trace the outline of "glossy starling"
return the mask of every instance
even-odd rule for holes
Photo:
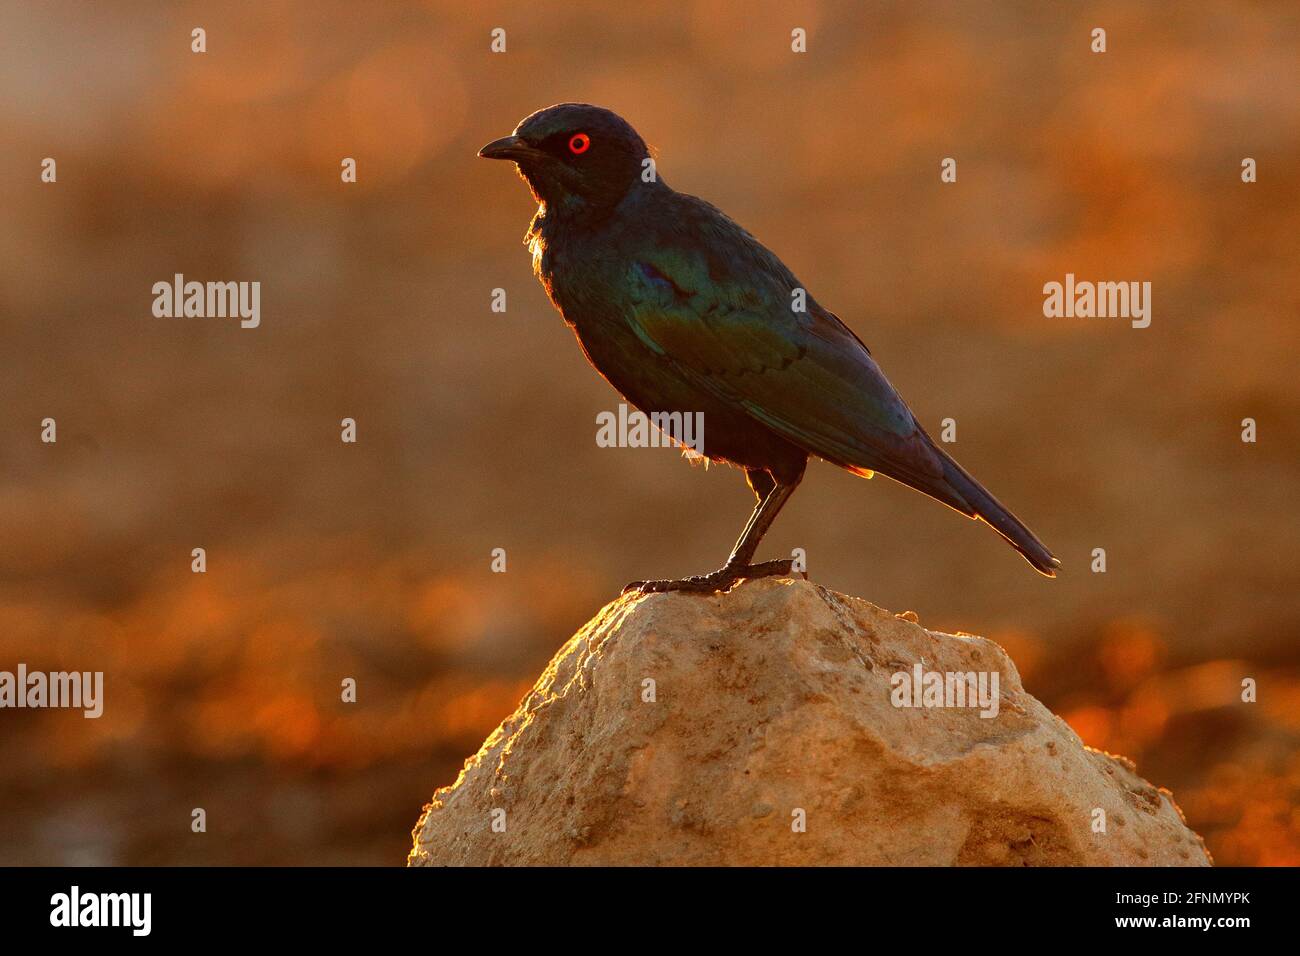
[[[799,483],[811,455],[866,477],[878,471],[990,525],[1040,572],[1052,578],[1060,562],[1027,528],[930,439],[855,333],[815,300],[776,256],[719,210],[698,198],[674,191],[659,176],[644,140],[611,110],[568,102],[536,112],[520,122],[513,134],[484,146],[480,157],[513,161],[539,204],[526,237],[536,273],[593,367],[634,407],[669,422],[682,422],[682,413],[704,415],[704,456],[742,468],[758,501],[726,563],[713,573],[677,580],[633,582],[624,590],[724,592],[740,580],[791,573],[791,560],[751,563],[759,542]]]

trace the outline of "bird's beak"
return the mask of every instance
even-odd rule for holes
[[[491,159],[512,160],[518,162],[540,155],[540,151],[529,145],[518,136],[512,135],[494,141],[479,149],[478,156]]]

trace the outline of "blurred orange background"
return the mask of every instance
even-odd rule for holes
[[[1029,688],[1092,745],[1132,757],[1145,777],[1170,789],[1221,864],[1300,864],[1300,575],[1296,562],[1300,192],[1300,16],[1294,3],[786,3],[4,3],[0,92],[0,669],[105,671],[105,713],[0,711],[0,864],[401,864],[420,807],[514,706],[553,652],[628,580],[710,570],[725,556],[753,500],[738,471],[690,468],[672,450],[597,448],[595,416],[620,400],[589,367],[533,277],[521,239],[534,206],[511,170],[474,154],[536,108],[572,99],[618,110],[657,148],[661,177],[720,206],[768,245],[863,338],[929,431],[957,419],[956,457],[1061,555],[1065,573],[1047,582],[986,529],[903,487],[814,465],[759,557],[807,549],[812,579],[945,629],[984,633],[1008,647]],[[151,285],[173,277],[262,282],[262,324],[153,318]],[[1085,280],[1152,281],[1153,323],[1042,317],[1042,286],[1070,272]],[[360,181],[340,183],[341,158],[356,157]],[[939,162],[958,159],[958,183],[940,184]],[[1089,52],[1093,27],[1108,29],[1108,53]],[[57,159],[58,184],[39,182],[42,158]],[[357,419],[357,444],[339,442],[341,418]],[[1259,703],[1240,702],[1242,678],[1258,680]],[[40,442],[42,418],[58,420],[58,444]],[[808,53],[790,53],[792,28],[808,30]],[[190,573],[193,547],[207,548],[207,574]],[[193,807],[208,811],[207,834],[189,832]],[[1259,442],[1240,441],[1242,418],[1259,421]],[[339,701],[343,678],[358,680],[358,703]],[[1107,549],[1108,572],[1089,573],[1094,547]],[[492,28],[506,28],[507,53],[489,52]],[[193,27],[207,30],[207,53],[189,52]],[[1240,181],[1245,156],[1258,160],[1259,182]],[[495,287],[508,290],[508,312],[489,311]],[[490,572],[495,547],[507,549],[508,573]]]

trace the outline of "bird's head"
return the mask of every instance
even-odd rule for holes
[[[561,208],[575,206],[599,210],[613,208],[626,194],[630,187],[641,180],[644,160],[650,155],[646,144],[628,123],[611,111],[586,104],[564,103],[535,112],[519,123],[513,134],[485,145],[478,153],[480,157],[514,161],[538,201]]]

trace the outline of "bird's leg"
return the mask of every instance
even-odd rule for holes
[[[710,593],[728,590],[740,580],[791,574],[792,560],[770,561],[755,565],[750,563],[761,540],[801,480],[803,472],[801,467],[792,477],[778,478],[765,471],[746,470],[747,480],[759,499],[729,557],[723,567],[709,574],[682,579],[634,582],[623,588],[623,593],[638,591],[645,593],[671,591]]]

